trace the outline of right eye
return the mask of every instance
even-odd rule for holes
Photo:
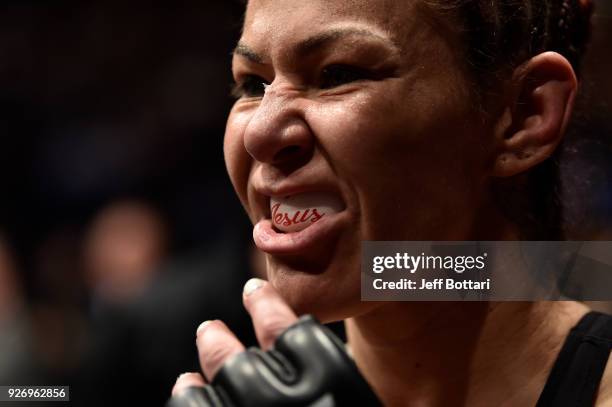
[[[361,80],[367,79],[371,76],[365,70],[355,67],[339,64],[331,65],[323,69],[320,87],[323,89],[329,89]]]
[[[234,85],[232,91],[232,95],[237,98],[246,97],[263,97],[265,89],[264,85],[268,84],[265,80],[258,76],[254,75],[247,75],[244,79]]]

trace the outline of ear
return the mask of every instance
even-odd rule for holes
[[[499,177],[509,177],[526,171],[550,157],[560,142],[570,118],[577,89],[577,78],[570,63],[560,54],[553,52],[545,52],[534,57],[515,70],[511,83],[512,93],[495,127],[495,136],[497,145],[493,171],[493,175]]]

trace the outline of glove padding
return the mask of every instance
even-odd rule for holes
[[[277,338],[273,349],[265,352],[258,348],[251,348],[229,359],[221,368],[210,385],[203,388],[191,387],[169,401],[166,407],[211,407],[318,406],[381,406],[380,402],[360,373],[352,359],[347,354],[343,343],[326,327],[317,322],[314,317],[307,315],[288,328]]]

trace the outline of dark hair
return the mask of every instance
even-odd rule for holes
[[[555,51],[567,58],[577,75],[580,76],[580,63],[590,37],[593,6],[592,0],[425,0],[426,4],[438,12],[451,13],[462,23],[461,29],[467,43],[467,60],[481,100],[487,92],[495,92],[495,85],[505,78],[523,62],[540,53],[547,51]],[[500,183],[497,189],[498,200],[509,217],[519,224],[524,232],[524,238],[535,240],[562,240],[565,235],[563,228],[563,207],[560,195],[561,184],[560,179],[559,158],[563,149],[561,144],[552,156],[531,170],[523,183],[509,182]]]

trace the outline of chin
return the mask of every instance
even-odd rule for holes
[[[316,273],[311,270],[308,264],[297,264],[287,259],[270,258],[268,262],[268,279],[298,316],[306,314],[312,314],[319,320],[325,323],[337,321],[356,315],[365,303],[360,302],[360,273],[358,267],[348,267],[346,263],[341,267],[335,267],[333,263],[323,270],[319,269]]]

